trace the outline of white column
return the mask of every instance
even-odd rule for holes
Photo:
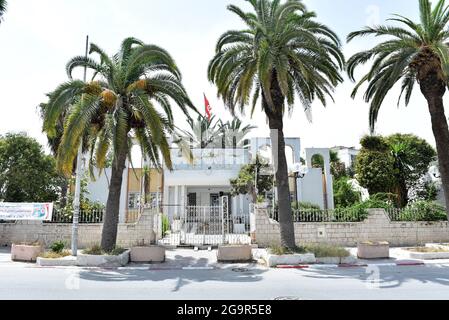
[[[179,187],[177,184],[174,188],[175,195],[174,199],[175,211],[175,216],[179,217],[180,212],[179,209],[178,205],[180,204],[179,201]]]
[[[237,199],[238,198],[234,197],[232,199],[232,211],[234,214],[235,215],[240,215],[240,211],[237,206]]]
[[[180,212],[182,216],[185,216],[185,207],[187,203],[187,188],[185,185],[181,187],[181,196],[180,205],[182,205],[182,207],[180,209],[181,212]]]
[[[244,206],[244,197],[243,195],[239,195],[239,198],[240,202],[239,200],[240,204],[239,202],[240,207],[239,210],[242,210]]]

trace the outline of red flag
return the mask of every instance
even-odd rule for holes
[[[207,98],[204,93],[205,106],[206,114],[207,116],[209,121],[211,121],[212,113],[211,114],[212,110],[212,109],[209,102]]]

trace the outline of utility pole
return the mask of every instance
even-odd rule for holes
[[[71,246],[72,256],[76,257],[78,249],[78,231],[79,219],[80,207],[81,187],[81,183],[83,167],[83,136],[81,136],[80,146],[79,147],[77,157],[76,179],[75,186],[75,194],[73,204],[73,213],[72,236]],[[86,40],[85,57],[87,58],[88,54],[89,38],[87,35]],[[83,81],[86,82],[87,80],[87,68],[85,65],[84,70],[84,74]]]

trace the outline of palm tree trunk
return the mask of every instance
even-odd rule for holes
[[[440,172],[445,199],[448,218],[449,220],[449,150],[448,152],[449,144],[449,130],[447,120],[444,109],[443,98],[446,88],[444,83],[438,78],[437,73],[430,73],[427,77],[420,82],[421,90],[425,97],[428,103],[429,113],[430,111],[433,132],[436,142]]]
[[[127,150],[124,147],[117,155],[113,162],[112,169],[112,173],[110,182],[109,193],[107,202],[103,228],[102,233],[101,246],[104,251],[108,252],[114,249],[116,245],[118,228],[121,191],[123,179],[123,175],[126,165]]]
[[[281,239],[281,245],[286,248],[293,249],[296,247],[291,200],[289,184],[288,169],[285,151],[285,140],[283,130],[283,115],[282,108],[280,107],[273,111],[268,105],[264,97],[262,101],[265,111],[268,117],[272,146],[273,162],[275,170],[275,176],[278,196],[279,216]],[[272,92],[274,103],[277,106],[282,106],[284,102],[280,89],[273,87]],[[278,85],[276,81],[274,85]]]

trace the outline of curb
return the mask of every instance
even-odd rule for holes
[[[415,266],[438,265],[444,265],[437,262],[432,263],[428,263],[421,261],[407,261],[405,262],[390,263],[380,264],[350,264],[328,265],[324,264],[308,265],[280,265],[274,268],[279,269],[327,269],[332,268],[353,269],[359,268],[378,267],[402,267]]]

